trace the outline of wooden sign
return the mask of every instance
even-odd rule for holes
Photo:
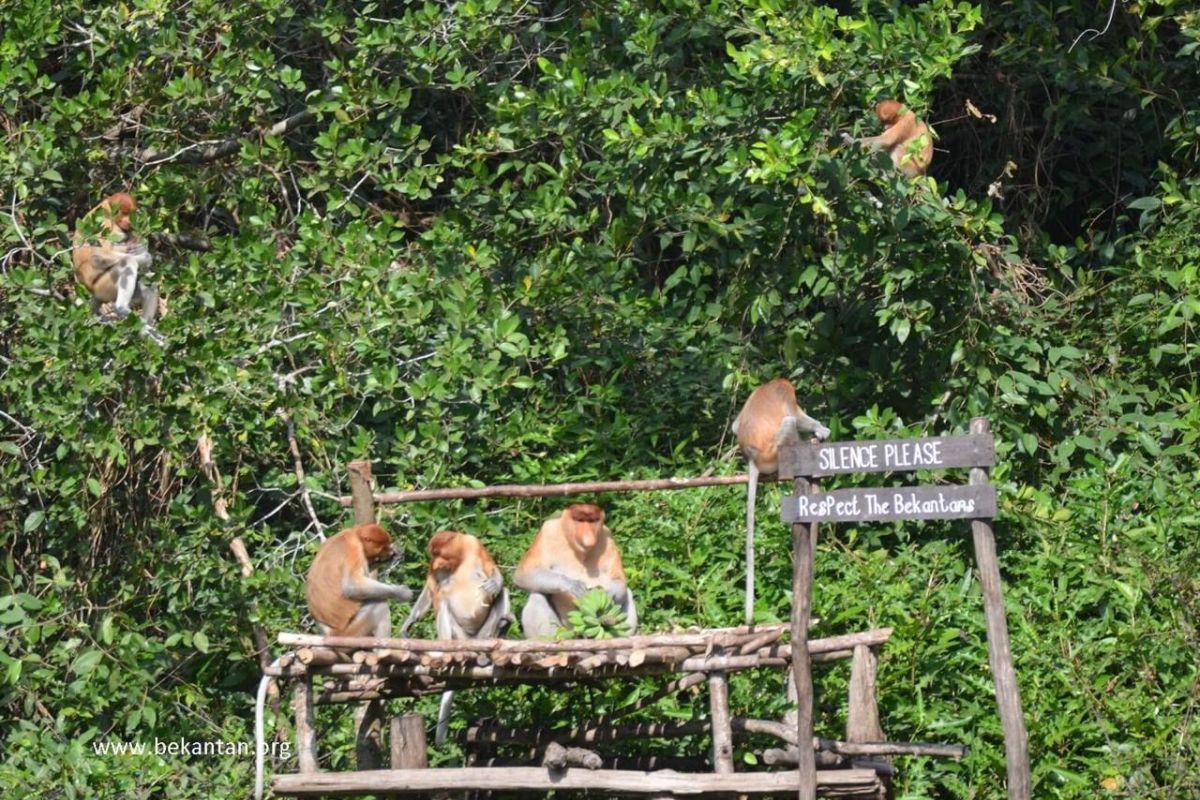
[[[785,523],[910,520],[981,519],[994,517],[996,509],[996,494],[994,485],[958,485],[843,489],[804,495],[783,497],[781,517]]]
[[[815,443],[808,442],[780,447],[779,478],[786,479],[802,476],[817,476],[861,472],[898,472],[959,467],[987,467],[995,463],[994,439],[989,433],[960,436],[886,440]]]

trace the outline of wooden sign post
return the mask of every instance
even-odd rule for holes
[[[975,418],[968,436],[854,442],[804,443],[780,448],[779,477],[795,479],[795,495],[783,498],[782,519],[793,525],[794,562],[792,631],[793,673],[797,698],[797,743],[812,742],[813,693],[807,635],[811,612],[813,556],[819,522],[970,519],[985,608],[989,659],[1005,740],[1009,799],[1030,800],[1031,785],[1027,737],[1011,655],[994,537],[990,521],[996,515],[996,489],[988,483],[988,468],[995,462],[994,445],[987,419]],[[969,484],[843,489],[821,493],[817,476],[863,472],[902,472],[970,467]],[[812,748],[801,745],[799,765],[799,800],[815,799],[816,771]]]

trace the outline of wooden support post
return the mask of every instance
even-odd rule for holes
[[[391,769],[423,769],[428,767],[426,734],[424,717],[419,714],[412,713],[391,717],[390,738]]]
[[[855,743],[884,741],[879,719],[876,698],[876,656],[873,650],[865,645],[858,645],[854,648],[849,689],[849,705],[846,734],[846,741]]]
[[[712,758],[714,771],[719,774],[734,773],[732,734],[727,676],[723,671],[709,672],[708,679],[712,733]]]
[[[306,674],[297,679],[294,686],[293,701],[297,747],[298,771],[305,774],[318,772],[317,760],[315,718],[313,700],[312,676]]]
[[[798,800],[815,800],[817,782],[815,752],[810,744],[813,740],[813,724],[814,698],[810,657],[807,644],[811,612],[814,554],[817,534],[817,522],[793,524],[793,605],[791,623],[792,672],[796,695],[796,740],[799,744],[798,761]],[[795,480],[795,494],[814,493],[819,490],[819,482],[798,476]]]
[[[359,770],[373,770],[383,768],[382,736],[384,716],[382,703],[378,700],[369,700],[355,712],[356,763]],[[352,461],[347,466],[353,501],[352,505],[355,525],[375,523],[376,518],[371,487],[372,470],[370,460]]]
[[[373,496],[371,490],[372,473],[371,462],[366,460],[350,462],[347,466],[352,494],[352,506],[356,525],[370,524],[376,521]]]
[[[994,534],[989,520],[975,519],[971,524],[985,611],[989,659],[1005,741],[1008,787],[1008,797],[1012,800],[1028,800],[1032,796],[1027,734],[1021,707],[1019,691],[1011,655]],[[984,468],[971,468],[969,485],[982,485],[988,483],[988,470]],[[971,434],[988,434],[990,429],[986,418],[973,418],[970,427]]]

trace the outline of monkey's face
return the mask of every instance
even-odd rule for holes
[[[895,123],[899,116],[900,109],[902,108],[901,104],[893,100],[887,100],[879,103],[876,107],[876,112],[879,119],[885,126],[890,126]]]
[[[431,538],[427,549],[430,560],[430,572],[452,572],[462,563],[465,535],[452,531],[442,531]]]
[[[569,537],[573,546],[581,552],[588,552],[595,548],[598,542],[602,523],[598,521],[582,522],[575,521],[572,526]]]
[[[358,535],[362,544],[364,555],[368,561],[390,560],[396,556],[396,552],[387,533],[379,525],[366,525],[357,529]]]

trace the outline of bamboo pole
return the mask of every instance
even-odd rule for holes
[[[748,479],[747,475],[740,474],[729,476],[710,476],[690,478],[676,478],[532,485],[498,485],[478,487],[409,490],[378,493],[372,498],[378,504],[396,504],[409,502],[498,497],[548,497],[590,493],[671,490],[744,484]],[[353,505],[352,497],[342,496],[337,499],[344,508]]]
[[[1005,742],[1009,800],[1028,800],[1031,796],[1031,780],[1027,735],[1021,707],[1020,695],[1012,659],[1002,592],[1002,585],[994,536],[990,520],[974,519],[971,524],[985,612],[989,659]],[[988,481],[988,470],[984,468],[971,468],[969,485],[985,485]],[[971,420],[970,430],[972,434],[987,434],[990,430],[989,421],[982,417]]]

